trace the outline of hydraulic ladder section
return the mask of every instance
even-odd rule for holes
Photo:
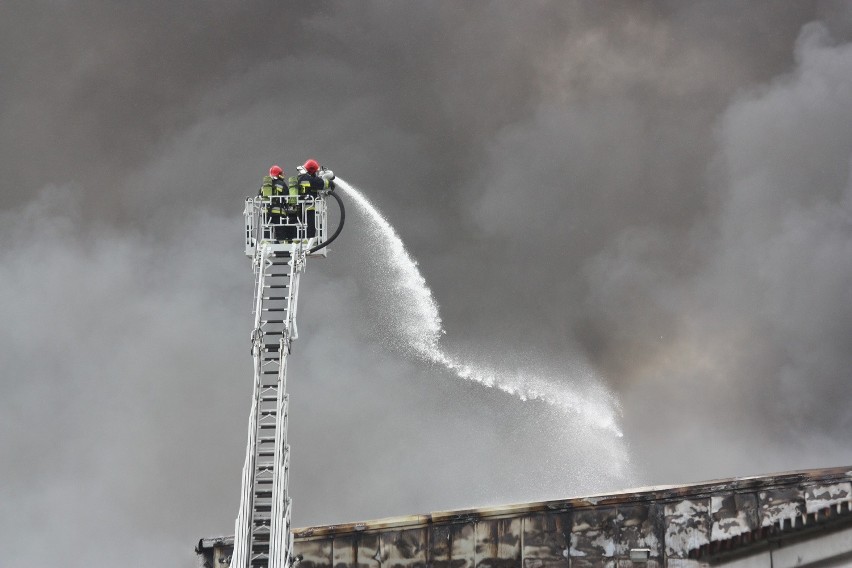
[[[286,365],[292,342],[297,337],[296,312],[300,276],[305,264],[305,255],[301,246],[265,243],[260,245],[254,259],[255,280],[254,315],[255,326],[252,335],[252,350],[254,369],[254,389],[248,432],[247,452],[242,477],[241,503],[235,526],[235,545],[231,568],[287,568],[289,563],[291,502],[288,492],[289,462],[290,449],[287,440],[288,395],[286,391]]]
[[[306,257],[325,257],[328,251],[327,218],[325,194],[299,196],[295,204],[289,196],[273,198],[249,197],[245,204],[245,253],[251,258],[255,277],[253,305],[254,325],[251,337],[254,380],[245,462],[242,474],[240,506],[235,524],[234,550],[230,564],[231,568],[289,568],[291,545],[291,501],[288,488],[290,455],[287,435],[288,403],[286,367],[293,341],[298,337],[296,315],[300,276],[306,267]],[[288,215],[271,215],[270,210],[288,207]],[[315,227],[315,234],[309,229],[312,223]]]

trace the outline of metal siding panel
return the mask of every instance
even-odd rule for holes
[[[332,542],[332,560],[334,568],[356,568],[357,550],[356,535],[349,535],[334,538]]]
[[[671,559],[685,559],[690,551],[709,543],[710,529],[710,518],[709,514],[710,498],[703,499],[688,499],[671,503],[665,505],[665,520],[666,526],[665,539],[667,556]]]
[[[835,484],[824,484],[808,486],[805,493],[806,513],[814,513],[835,505],[852,501],[852,484],[847,482]]]
[[[598,558],[584,558],[572,557],[570,560],[570,564],[571,568],[617,568],[617,560],[609,558],[610,559]]]
[[[758,519],[757,508],[757,496],[751,493],[743,494],[731,494],[712,495],[710,512],[712,522],[711,541],[724,541],[749,532],[757,528]]]
[[[376,533],[367,534],[359,534],[356,539],[357,553],[357,568],[382,568],[382,564],[384,560],[381,544],[380,534]]]
[[[781,523],[787,519],[794,519],[805,514],[804,493],[797,487],[786,487],[762,491],[758,494],[760,509],[761,528]]]
[[[450,568],[451,550],[450,552],[451,540],[451,534],[450,527],[445,525],[432,525],[428,527],[427,558],[427,562],[434,568]]]
[[[521,525],[520,518],[508,518],[504,519],[481,521],[477,522],[475,526],[476,543],[475,548],[475,559],[477,567],[488,568],[520,568],[521,562]]]
[[[570,562],[567,557],[559,558],[529,558],[523,557],[523,568],[569,568]]]
[[[569,568],[568,555],[570,544],[571,515],[563,513],[546,513],[523,518],[523,547],[522,552],[523,568]]]
[[[395,531],[388,531],[381,534],[381,546],[383,553],[383,568],[425,568],[427,560],[428,536],[426,528],[418,528],[409,530]]]
[[[302,556],[302,560],[299,564],[299,568],[332,568],[332,543],[331,539],[320,539],[322,540],[302,541],[294,540],[293,553],[294,557]]]
[[[638,504],[634,505],[617,507],[619,524],[618,539],[616,553],[619,558],[629,557],[630,548],[646,548],[650,550],[650,556],[655,559],[661,556],[661,544],[663,532],[663,512],[661,507],[655,505]]]
[[[572,561],[572,567],[575,566],[574,559],[591,560],[603,560],[615,557],[618,528],[618,514],[616,509],[612,507],[601,507],[592,509],[578,509],[574,511],[571,538],[570,556]]]
[[[758,501],[756,493],[749,492],[751,493],[735,494],[735,500],[736,506],[738,511],[743,514],[743,517],[748,527],[752,530],[759,528],[759,522]]]
[[[474,568],[474,553],[475,539],[473,522],[464,524],[438,525],[433,525],[430,529],[428,562],[432,568]]]
[[[451,568],[473,568],[475,561],[475,531],[473,521],[462,525],[452,525],[450,532],[450,536]]]

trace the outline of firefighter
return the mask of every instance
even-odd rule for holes
[[[272,165],[269,170],[269,175],[264,176],[259,195],[270,202],[266,207],[266,219],[270,227],[269,235],[276,241],[280,242],[295,237],[295,227],[291,227],[281,224],[286,220],[287,210],[286,212],[287,181],[284,175],[284,171],[279,165]]]
[[[329,170],[320,171],[320,164],[315,159],[309,159],[299,168],[300,174],[289,179],[288,184],[291,205],[297,201],[299,196],[310,196],[305,205],[306,238],[312,238],[316,236],[316,213],[312,198],[316,198],[317,194],[320,190],[334,189],[334,174]]]

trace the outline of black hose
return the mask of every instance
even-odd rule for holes
[[[345,209],[341,198],[332,190],[328,195],[334,197],[338,204],[340,211],[340,217],[339,224],[335,232],[324,242],[308,250],[306,254],[311,254],[327,246],[337,238],[342,231],[345,221]]]

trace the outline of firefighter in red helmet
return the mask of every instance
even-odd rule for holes
[[[322,170],[318,162],[313,159],[308,159],[299,169],[299,175],[290,177],[288,181],[288,189],[291,200],[295,201],[298,196],[308,196],[308,201],[305,208],[306,238],[312,238],[316,236],[316,212],[311,199],[316,197],[320,190],[333,190],[335,186],[333,181],[335,176],[331,170]]]
[[[259,195],[269,202],[266,208],[266,217],[271,229],[271,236],[274,240],[279,241],[285,240],[288,236],[290,227],[282,225],[287,215],[286,207],[287,187],[287,180],[284,175],[284,169],[277,165],[270,166],[268,175],[264,176]]]

